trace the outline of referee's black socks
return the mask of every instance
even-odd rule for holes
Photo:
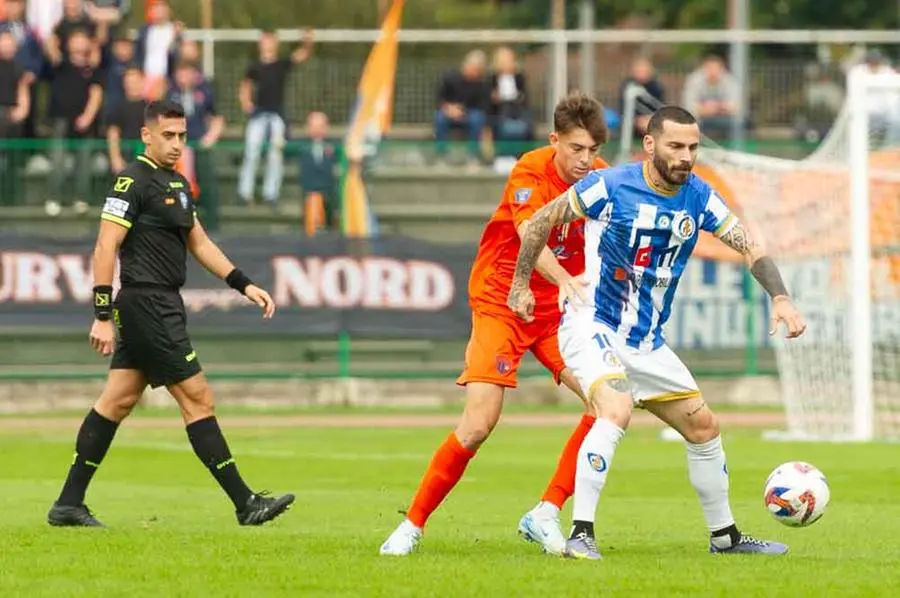
[[[195,453],[227,494],[239,511],[245,508],[252,493],[241,477],[215,416],[211,416],[192,423],[186,426],[187,434]]]
[[[93,476],[106,454],[113,440],[119,424],[104,417],[92,408],[83,421],[76,439],[76,452],[66,480],[57,502],[61,505],[74,506],[82,504],[88,486]]]

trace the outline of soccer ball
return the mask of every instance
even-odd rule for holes
[[[821,518],[830,500],[830,490],[824,474],[816,467],[806,462],[792,461],[780,465],[770,474],[765,483],[764,500],[767,509],[778,522],[791,527],[804,527],[812,524]]]

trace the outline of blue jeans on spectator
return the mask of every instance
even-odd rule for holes
[[[437,111],[435,117],[435,134],[438,155],[443,156],[447,149],[446,145],[452,128],[465,128],[469,151],[473,158],[480,158],[480,145],[482,132],[487,122],[487,117],[485,112],[481,110],[467,109],[463,117],[458,120],[451,119],[441,110]]]
[[[241,198],[247,202],[254,198],[257,168],[265,141],[269,141],[263,187],[263,200],[274,203],[278,200],[283,180],[283,152],[286,135],[286,124],[281,115],[274,112],[260,112],[252,115],[248,121],[245,136],[245,151],[239,179],[238,192]]]

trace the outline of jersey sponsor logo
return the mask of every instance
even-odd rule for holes
[[[180,189],[184,187],[183,183],[179,181],[170,181],[168,184],[169,187],[173,189]]]
[[[165,197],[164,203],[167,205],[173,205],[177,202],[176,201],[173,197],[167,197],[166,199]]]
[[[645,274],[637,273],[619,267],[614,270],[613,276],[615,281],[627,281],[631,284],[633,289],[636,290],[640,288],[644,279]],[[653,287],[658,288],[668,288],[672,283],[672,278],[668,276],[657,277],[653,277]]]
[[[652,238],[661,236],[660,232],[645,229],[637,231],[637,238],[634,251],[633,265],[637,267],[672,267],[682,246],[676,244],[666,248],[654,247],[652,244]],[[650,244],[643,245],[646,240],[650,240]],[[668,236],[668,231],[664,234]]]
[[[686,213],[679,213],[674,218],[672,224],[672,230],[674,235],[680,240],[685,241],[693,237],[696,231],[696,224],[692,216]]]
[[[532,193],[532,188],[522,188],[516,190],[514,194],[516,204],[517,203],[523,204],[528,201]]]
[[[196,351],[193,350],[185,356],[185,361],[189,363],[195,360],[196,358]]]
[[[134,181],[132,177],[123,176],[119,176],[116,180],[114,186],[114,191],[117,193],[127,193],[133,185]]]
[[[107,197],[102,212],[121,218],[125,218],[127,212],[130,206],[129,202],[119,198]]]

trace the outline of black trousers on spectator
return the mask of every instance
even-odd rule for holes
[[[92,202],[91,191],[92,173],[90,161],[92,150],[90,129],[85,132],[77,132],[72,119],[60,118],[53,118],[52,123],[52,144],[50,154],[52,168],[50,180],[50,192],[53,200],[71,203],[78,201]],[[65,167],[66,157],[70,153],[75,156],[74,166],[70,176]],[[68,182],[74,178],[74,186]]]

